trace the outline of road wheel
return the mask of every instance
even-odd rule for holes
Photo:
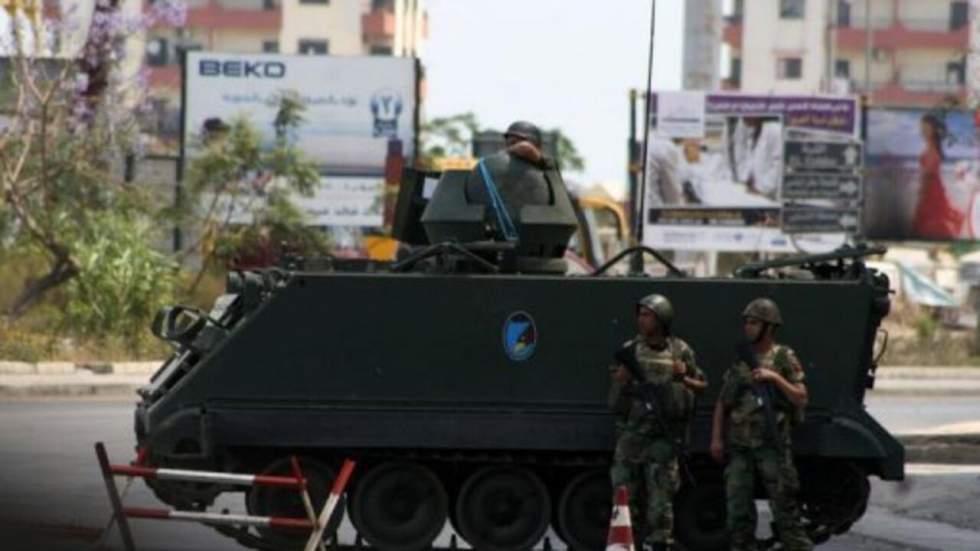
[[[674,525],[676,538],[688,549],[711,551],[728,549],[728,536],[726,526],[726,495],[720,478],[703,476],[698,478],[696,484],[684,484],[674,499]]]
[[[551,503],[546,487],[536,474],[527,469],[515,467],[489,467],[472,474],[463,485],[457,499],[455,516],[459,533],[471,546],[481,551],[516,551],[529,549],[541,540],[549,525],[551,516]]]
[[[579,474],[566,486],[559,501],[557,523],[560,535],[567,545],[575,551],[587,551],[603,548],[606,542],[612,507],[611,486],[607,470],[593,470]]]
[[[358,532],[371,546],[388,551],[417,551],[428,548],[445,527],[448,513],[448,497],[440,480],[429,468],[415,463],[388,462],[372,468],[356,483],[351,503],[351,518]]]
[[[265,516],[307,518],[307,513],[299,493],[295,488],[260,486],[252,486],[246,493],[246,508],[250,515]],[[327,499],[336,474],[332,468],[321,462],[308,457],[301,457],[297,459],[304,476],[307,480],[307,488],[314,511],[319,514]],[[257,527],[260,536],[276,549],[303,549],[309,536],[309,532],[300,530],[290,530],[266,527]],[[276,460],[265,467],[261,474],[275,476],[293,476],[291,458],[284,457]],[[324,537],[328,536],[338,528],[343,517],[343,507],[341,502],[336,508],[324,532]]]

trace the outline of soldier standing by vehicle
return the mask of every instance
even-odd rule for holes
[[[727,519],[732,551],[755,549],[756,513],[754,503],[755,476],[758,471],[768,495],[778,534],[784,549],[790,551],[811,550],[813,545],[802,527],[797,499],[799,480],[793,461],[791,427],[801,422],[808,397],[802,365],[791,348],[775,343],[775,331],[783,323],[779,309],[773,300],[759,298],[749,303],[743,311],[744,332],[748,342],[741,349],[735,364],[725,373],[722,389],[714,411],[711,445],[712,457],[723,463],[727,450],[729,457],[725,472],[727,500]],[[728,424],[727,447],[723,439],[726,420]]]
[[[617,414],[617,439],[611,475],[614,490],[620,486],[627,486],[633,514],[638,516],[641,509],[637,498],[642,484],[646,489],[647,504],[646,511],[647,549],[664,550],[671,548],[673,520],[672,500],[679,486],[678,456],[694,409],[694,394],[703,390],[707,384],[703,373],[697,366],[693,349],[682,340],[669,334],[674,312],[670,301],[662,295],[653,294],[642,298],[637,304],[638,336],[625,344],[617,355],[622,361],[610,368],[613,381],[610,392],[610,405]]]

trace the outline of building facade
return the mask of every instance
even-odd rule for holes
[[[170,148],[178,135],[181,74],[180,57],[182,51],[203,50],[236,53],[278,53],[298,55],[336,55],[340,56],[379,55],[414,56],[420,52],[427,35],[427,18],[423,0],[186,0],[188,5],[187,24],[182,28],[151,29],[147,34],[144,64],[148,70],[152,111],[150,132],[162,137]]]
[[[723,88],[759,93],[867,93],[874,105],[917,106],[962,103],[966,97],[966,60],[970,49],[969,0],[736,0],[730,3],[723,27],[724,57],[728,59]]]

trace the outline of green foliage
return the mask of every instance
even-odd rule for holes
[[[147,328],[158,308],[173,301],[176,281],[175,265],[172,260],[151,248],[151,225],[148,219],[120,214],[107,214],[90,224],[73,245],[81,268],[79,274],[66,285],[68,300],[64,321],[74,334],[102,339],[117,335],[135,346],[148,334]]]
[[[921,341],[931,341],[935,335],[938,325],[937,321],[934,318],[929,312],[925,312],[917,317],[914,322],[917,337]]]
[[[471,155],[471,145],[473,136],[481,130],[478,120],[473,112],[468,112],[445,117],[436,117],[424,123],[421,129],[421,136],[423,155],[428,158],[435,159],[449,157],[465,157]]]
[[[301,254],[325,253],[328,244],[320,232],[306,226],[302,213],[291,200],[297,195],[310,197],[320,179],[316,165],[305,158],[294,142],[296,131],[304,121],[302,114],[304,106],[295,94],[283,93],[277,98],[278,109],[273,128],[275,137],[272,148],[263,147],[261,134],[248,119],[241,117],[234,120],[226,132],[206,134],[200,137],[204,152],[191,165],[188,178],[190,197],[182,211],[176,213],[180,219],[202,228],[202,238],[184,254],[195,251],[200,253],[206,265],[215,259],[227,262],[237,258],[254,256],[257,251],[274,248],[281,242],[287,242],[290,248]],[[191,285],[196,286],[200,279],[200,274]],[[205,205],[202,213],[196,205]]]
[[[558,128],[554,128],[548,132],[555,134],[557,155],[558,155],[559,167],[562,171],[582,171],[585,167],[585,161],[578,151],[575,145],[568,136]]]
[[[7,361],[16,361],[33,363],[50,359],[56,353],[57,343],[55,339],[48,335],[19,330],[7,330],[0,333],[0,359]]]

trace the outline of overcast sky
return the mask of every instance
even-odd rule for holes
[[[604,3],[591,0],[428,0],[429,38],[423,57],[427,72],[426,110],[429,118],[473,111],[483,126],[503,130],[512,120],[527,119],[545,128],[559,127],[572,139],[587,162],[584,173],[566,175],[588,185],[600,181],[612,185],[611,192],[625,193],[629,88],[645,88],[651,0],[616,0]],[[678,89],[680,81],[681,0],[657,0],[657,39],[654,75],[654,89]]]

